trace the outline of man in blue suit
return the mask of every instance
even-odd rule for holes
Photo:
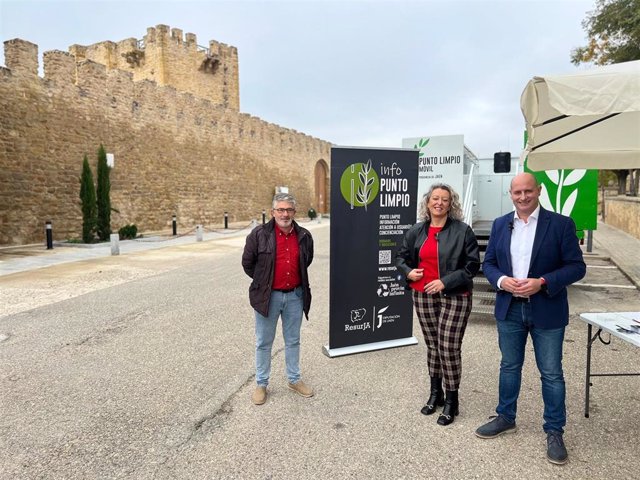
[[[499,379],[499,400],[495,418],[475,431],[479,438],[494,438],[502,434],[516,431],[516,416],[527,338],[531,334],[537,366],[541,374],[544,409],[544,430],[547,435],[547,458],[551,463],[562,464],[567,462],[568,456],[562,437],[566,420],[565,398],[566,394],[562,365],[562,353],[565,328],[568,323],[569,312],[566,287],[584,277],[586,268],[576,234],[576,227],[571,218],[545,210],[539,203],[540,187],[532,173],[522,173],[515,176],[511,183],[510,194],[516,211],[503,216],[494,221],[483,265],[483,272],[497,291],[495,311],[500,349],[502,354]]]

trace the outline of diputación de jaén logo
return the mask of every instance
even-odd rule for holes
[[[380,183],[378,175],[371,165],[371,158],[365,163],[355,163],[348,166],[343,173],[340,180],[340,188],[343,198],[350,204],[350,208],[361,207],[367,209],[367,205],[371,204],[379,193]]]

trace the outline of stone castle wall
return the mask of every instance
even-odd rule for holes
[[[134,72],[114,68],[89,60],[81,60],[69,53],[53,51],[44,53],[44,79],[38,76],[37,45],[17,39],[5,42],[5,68],[0,66],[0,246],[43,242],[44,221],[53,221],[54,239],[79,238],[81,231],[79,184],[83,156],[87,154],[95,176],[99,144],[115,156],[115,165],[111,172],[111,204],[118,212],[112,213],[112,230],[134,222],[142,232],[169,228],[172,215],[176,213],[181,230],[199,224],[221,226],[225,210],[232,222],[260,218],[263,209],[269,209],[275,186],[286,186],[298,197],[300,213],[317,206],[317,170],[325,170],[327,192],[331,144],[239,112],[223,100],[224,89],[220,89],[220,100],[205,99],[147,79],[136,81]],[[145,41],[150,45],[149,32]]]

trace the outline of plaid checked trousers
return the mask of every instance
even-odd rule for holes
[[[430,376],[443,378],[443,388],[448,391],[455,391],[459,389],[462,371],[461,345],[472,306],[472,295],[445,296],[438,294],[432,295],[413,290],[413,299],[415,308],[422,330],[427,348],[427,362]]]

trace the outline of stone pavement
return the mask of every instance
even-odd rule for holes
[[[45,245],[31,245],[23,247],[8,247],[0,248],[0,276],[42,268],[50,266],[111,256],[111,247],[109,242],[88,245],[60,242],[53,242],[53,249],[47,250]],[[144,236],[134,240],[119,240],[120,255],[125,255],[130,253],[198,243],[195,230],[193,229],[185,234],[179,233],[174,237],[169,234]],[[250,231],[253,224],[231,225],[229,229],[209,230],[204,230],[202,235],[203,241],[207,241],[238,236],[246,236]]]

